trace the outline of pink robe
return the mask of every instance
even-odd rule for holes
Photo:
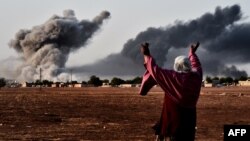
[[[196,54],[190,50],[189,55],[189,59],[191,63],[192,68],[192,72],[186,73],[182,73],[167,69],[163,69],[156,65],[154,60],[151,56],[147,56],[145,60],[145,65],[146,71],[144,74],[139,94],[146,95],[151,88],[156,84],[157,84],[162,88],[165,93],[165,95],[162,112],[160,122],[159,121],[160,134],[167,136],[175,134],[176,131],[183,119],[180,115],[184,115],[180,111],[187,109],[193,109],[195,115],[195,119],[194,124],[196,124],[196,105],[199,97],[202,79],[202,70],[200,62]]]

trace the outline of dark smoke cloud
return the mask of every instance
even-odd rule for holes
[[[146,30],[141,32],[134,38],[129,40],[125,43],[121,53],[115,55],[118,56],[122,56],[141,66],[143,58],[139,51],[139,46],[141,43],[146,41],[150,43],[150,49],[152,54],[160,66],[171,66],[172,62],[167,61],[167,58],[170,54],[172,48],[176,51],[186,49],[186,53],[188,50],[187,46],[191,43],[197,41],[201,41],[201,47],[198,53],[200,56],[203,66],[205,74],[218,75],[229,75],[233,77],[246,76],[246,72],[238,70],[235,66],[231,66],[229,65],[240,63],[249,63],[250,41],[248,38],[250,37],[250,23],[245,23],[241,24],[237,23],[242,17],[242,13],[239,5],[233,5],[225,8],[217,7],[214,13],[206,13],[200,17],[186,22],[178,21],[173,25],[158,28],[150,27]],[[101,61],[95,64],[79,67],[85,69],[86,73],[89,68],[99,68],[100,64],[105,62],[105,60],[109,60],[110,66],[102,70],[101,74],[105,75],[110,73],[117,74],[122,70],[133,70],[138,76],[143,72],[143,66],[138,69],[134,69],[130,65],[126,65],[117,70],[113,70],[111,64],[119,64],[119,59],[117,59],[108,57]],[[80,68],[76,68],[76,70]]]
[[[240,78],[242,76],[247,76],[247,73],[245,71],[241,71],[237,69],[233,64],[231,67],[224,67],[222,71],[220,72],[226,76],[234,76],[236,78]]]
[[[235,22],[241,18],[240,7],[237,5],[233,5],[235,6],[223,8],[217,7],[214,14],[208,13],[205,14],[199,18],[192,20],[188,22],[182,22],[180,21],[176,22],[174,26],[169,26],[165,28],[149,28],[145,31],[138,34],[135,39],[130,39],[124,46],[122,53],[124,55],[134,59],[138,62],[141,60],[140,54],[138,54],[138,49],[136,49],[141,42],[146,41],[151,43],[150,50],[151,48],[152,53],[157,60],[159,60],[159,65],[163,65],[166,60],[166,56],[170,48],[182,48],[187,46],[190,42],[199,41],[203,43],[214,39],[218,36],[224,31],[227,26],[231,25]]]
[[[144,69],[143,68],[141,65],[139,65],[131,59],[124,56],[120,54],[111,54],[104,59],[100,60],[93,64],[86,65],[78,67],[72,67],[68,69],[72,69],[74,73],[85,73],[85,75],[98,75],[103,74],[107,76],[111,76],[111,77],[115,75],[122,76],[133,76],[138,75],[138,71],[142,73]],[[143,63],[142,60],[141,63]]]
[[[88,41],[100,27],[105,19],[109,18],[110,12],[104,11],[97,16],[91,21],[87,20],[82,20],[80,21],[76,18],[73,10],[66,10],[63,12],[63,16],[54,15],[47,21],[43,24],[32,28],[27,30],[23,29],[16,33],[16,35],[14,39],[10,41],[9,46],[14,49],[22,56],[24,63],[17,69],[18,79],[21,80],[31,81],[39,78],[39,69],[42,68],[42,73],[43,79],[47,79],[51,80],[56,79],[58,75],[60,75],[64,68],[70,52],[74,51],[86,45]]]
[[[250,39],[249,41],[250,33],[250,23],[246,23],[238,25],[233,25],[227,29],[215,39],[206,46],[208,51],[219,56],[223,56],[224,61],[226,58],[227,62],[231,62],[240,63],[240,62],[245,63],[249,62],[250,58],[250,54],[249,56],[250,50]]]

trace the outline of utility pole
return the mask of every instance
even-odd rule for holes
[[[72,69],[70,69],[71,77],[71,90],[74,86],[72,80]]]
[[[71,85],[72,83],[72,69],[70,70],[71,76]]]
[[[40,91],[41,91],[42,79],[42,69],[40,67]]]

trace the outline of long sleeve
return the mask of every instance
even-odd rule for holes
[[[146,95],[153,86],[157,84],[150,74],[148,70],[147,69],[145,73],[144,73],[140,89],[139,94],[144,96],[145,95]]]
[[[165,92],[166,93],[175,99],[177,98],[175,97],[181,97],[175,94],[177,94],[177,93],[172,91],[175,91],[175,87],[176,83],[177,82],[173,76],[174,72],[175,71],[160,68],[155,62],[153,58],[150,56],[146,56],[145,61],[145,68],[146,68],[148,72],[154,80]]]
[[[162,84],[162,86],[165,84],[161,83],[161,79],[162,81],[164,76],[162,69],[157,66],[154,61],[152,57],[151,56],[147,56],[145,57],[145,61],[144,65],[146,69],[146,71],[143,76],[143,81],[142,79],[141,87],[139,93],[141,95],[146,95],[148,92],[154,85],[159,84],[159,85]],[[162,76],[160,78],[160,72],[162,72]],[[157,76],[156,74],[157,72]]]
[[[199,60],[197,55],[190,49],[189,54],[189,59],[191,63],[192,70],[196,72],[202,77],[202,69],[201,64]]]
[[[199,96],[202,78],[202,70],[201,65],[198,58],[195,54],[191,52],[189,56],[191,62],[192,68],[194,71],[187,73],[180,73],[172,70],[164,69],[160,68],[155,62],[153,58],[150,56],[146,56],[145,61],[145,65],[146,69],[151,76],[154,80],[163,90],[167,96],[177,103],[185,107],[195,107]]]

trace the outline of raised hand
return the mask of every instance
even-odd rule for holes
[[[140,49],[142,54],[145,55],[149,56],[150,54],[149,48],[147,47],[149,47],[149,43],[146,42],[141,44],[141,48]]]
[[[191,44],[191,49],[194,54],[198,48],[200,44],[198,41],[196,44]]]

